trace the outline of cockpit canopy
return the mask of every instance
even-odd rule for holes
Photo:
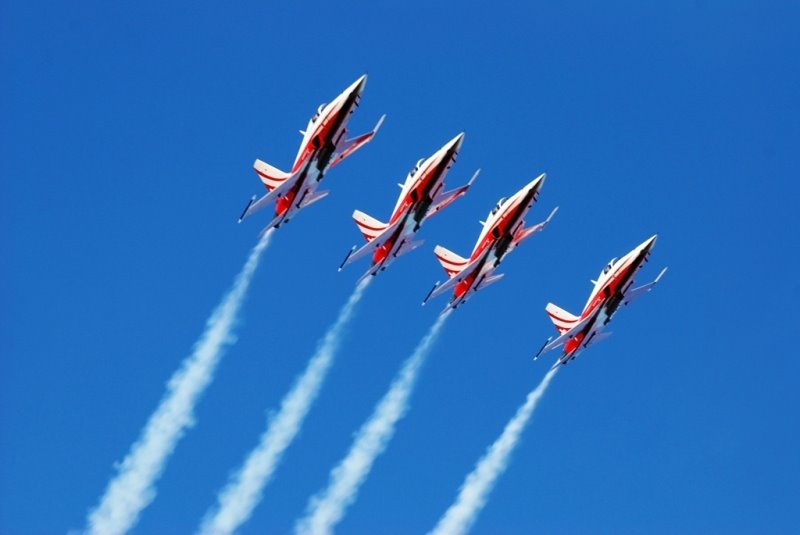
[[[506,200],[505,196],[498,201],[496,205],[492,210],[490,214],[492,216],[496,214],[500,209],[505,202]]]
[[[425,160],[425,158],[421,158],[416,164],[415,166],[410,173],[410,176],[415,176],[415,175],[418,171],[419,170],[421,165]]]
[[[604,269],[602,273],[604,274],[604,275],[608,273],[615,264],[617,262],[617,258],[615,257],[610,260],[608,264]]]
[[[323,110],[326,105],[326,103],[322,103],[318,108],[316,113],[314,115],[311,120],[312,123],[315,123],[321,114]]]

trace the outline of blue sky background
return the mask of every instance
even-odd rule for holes
[[[343,533],[410,533],[428,531],[451,503],[464,477],[550,365],[529,358],[554,330],[542,309],[548,300],[578,313],[600,268],[656,232],[661,235],[641,282],[670,267],[660,287],[615,318],[612,336],[557,375],[473,533],[800,532],[800,434],[797,344],[800,108],[800,8],[793,2],[448,3],[228,3],[207,7],[188,2],[9,2],[0,3],[0,178],[0,259],[0,532],[53,533],[79,528],[164,392],[164,384],[190,349],[244,261],[266,216],[235,224],[244,203],[262,187],[250,166],[256,157],[288,169],[309,116],[365,71],[370,77],[351,131],[367,131],[382,112],[388,117],[376,140],[324,178],[331,195],[280,229],[264,258],[244,308],[238,337],[197,409],[197,424],[179,445],[134,533],[191,532],[265,427],[266,412],[277,407],[366,265],[335,271],[348,248],[362,239],[349,216],[355,207],[386,220],[408,169],[463,129],[468,134],[447,185],[461,185],[478,166],[482,174],[469,194],[422,227],[425,246],[397,262],[370,287],[322,393],[243,533],[287,533],[318,489],[444,302],[420,309],[419,301],[443,272],[430,251],[437,242],[467,255],[488,209],[544,170],[549,176],[530,223],[561,206],[553,224],[506,259],[504,280],[474,298],[451,318],[420,379],[410,410],[338,530]]]

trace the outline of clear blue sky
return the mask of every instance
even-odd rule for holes
[[[800,10],[794,2],[719,2],[698,0],[663,4],[558,2],[402,3],[226,3],[210,8],[190,2],[5,2],[0,5],[0,178],[0,259],[0,532],[57,533],[84,526],[86,515],[164,392],[164,383],[191,349],[210,313],[237,274],[266,217],[234,223],[249,196],[262,190],[250,166],[256,157],[289,168],[308,117],[365,71],[370,78],[351,129],[365,132],[383,112],[388,117],[376,140],[324,178],[331,195],[280,229],[259,270],[244,310],[238,337],[197,409],[197,424],[179,445],[135,533],[186,532],[195,528],[226,478],[256,443],[268,410],[275,409],[367,264],[336,273],[346,249],[362,240],[349,215],[357,208],[385,220],[410,166],[464,129],[467,137],[447,185],[461,185],[478,166],[484,170],[470,193],[423,226],[424,247],[399,260],[371,286],[325,387],[244,533],[286,533],[349,446],[351,439],[444,302],[421,309],[419,301],[443,273],[431,252],[437,242],[466,255],[479,232],[478,222],[495,202],[546,170],[549,177],[530,221],[562,207],[550,226],[506,259],[506,279],[472,299],[452,317],[418,384],[411,410],[339,528],[342,533],[413,533],[430,529],[454,498],[464,477],[547,368],[529,357],[554,330],[542,309],[548,300],[577,313],[601,267],[657,231],[661,235],[641,282],[670,266],[661,286],[615,318],[610,339],[586,353],[556,377],[473,533],[787,533],[800,531],[800,364],[797,357],[800,105]]]

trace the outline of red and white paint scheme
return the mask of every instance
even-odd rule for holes
[[[537,199],[546,175],[543,173],[509,198],[501,198],[488,215],[476,244],[469,258],[463,258],[439,245],[433,251],[450,279],[443,284],[436,283],[423,302],[424,305],[429,299],[452,289],[453,294],[447,308],[455,308],[465,301],[469,295],[499,280],[504,274],[492,274],[507,254],[514,250],[521,242],[533,234],[543,229],[557,211],[557,206],[545,220],[531,227],[525,228],[524,218]]]
[[[275,205],[274,218],[264,229],[278,228],[281,223],[289,221],[294,213],[327,196],[328,191],[317,191],[318,185],[327,171],[342,161],[372,139],[386,116],[381,117],[373,130],[351,139],[347,139],[347,123],[358,104],[368,76],[363,75],[330,103],[321,105],[309,122],[305,131],[301,131],[303,139],[291,170],[284,172],[258,159],[254,163],[255,171],[269,192],[257,200],[254,195],[239,218],[239,222],[274,201]]]
[[[554,340],[548,339],[534,358],[563,344],[563,353],[554,367],[565,364],[576,356],[586,348],[608,337],[612,333],[603,331],[621,305],[625,306],[645,293],[649,292],[659,281],[666,271],[666,266],[653,281],[637,288],[633,288],[635,274],[645,264],[656,241],[658,235],[654,235],[621,258],[613,258],[606,266],[594,282],[594,287],[580,316],[573,315],[552,303],[546,305],[546,312],[561,335]]]
[[[400,184],[401,192],[388,223],[384,223],[358,210],[354,211],[353,218],[367,242],[362,248],[353,247],[339,267],[339,271],[347,265],[371,253],[372,257],[372,265],[362,278],[372,275],[384,270],[399,256],[413,250],[422,244],[423,240],[413,241],[414,234],[420,229],[423,222],[466,193],[478,175],[480,170],[476,171],[467,184],[449,191],[443,191],[445,177],[455,161],[465,134],[461,133],[428,158],[420,159],[407,176],[405,182]]]

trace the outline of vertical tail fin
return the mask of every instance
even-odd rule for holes
[[[564,310],[552,303],[548,303],[546,306],[546,311],[548,315],[558,331],[563,334],[565,332],[571,329],[580,319],[580,318]]]
[[[443,267],[448,276],[452,278],[456,274],[461,272],[468,265],[468,260],[445,248],[437,245],[434,250],[434,254]]]
[[[383,223],[372,217],[356,209],[353,213],[353,218],[367,241],[369,242],[373,240],[383,232],[388,226],[387,224]]]
[[[277,187],[291,176],[290,174],[280,170],[258,159],[254,163],[254,169],[265,186],[271,191]]]

